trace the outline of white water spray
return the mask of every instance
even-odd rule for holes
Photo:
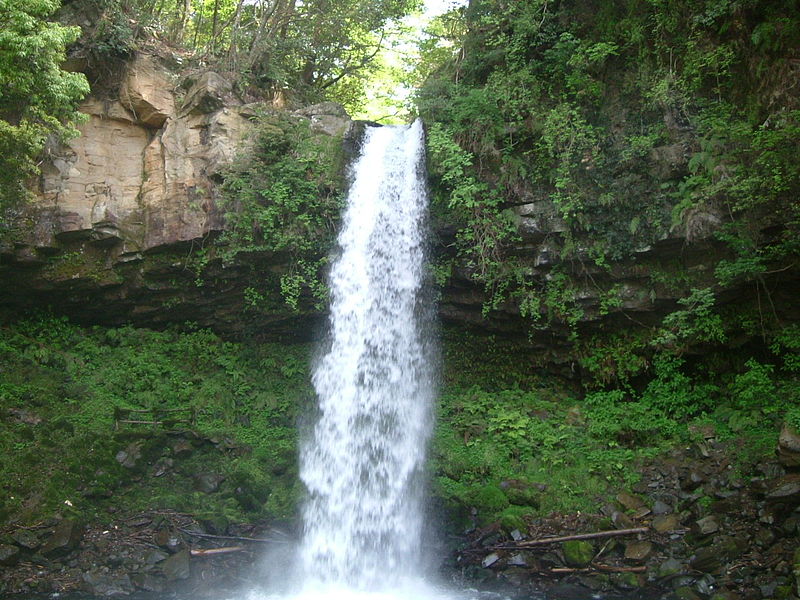
[[[427,203],[423,158],[424,146],[422,124],[418,121],[410,127],[368,127],[360,156],[353,168],[353,179],[338,241],[341,251],[331,270],[330,346],[316,367],[312,380],[318,397],[320,413],[312,438],[301,449],[301,477],[310,492],[304,514],[305,534],[301,552],[301,566],[305,587],[345,588],[354,591],[377,592],[396,589],[418,574],[422,524],[421,473],[431,426],[433,391],[429,311],[423,291]]]

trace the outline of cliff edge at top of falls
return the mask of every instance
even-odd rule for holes
[[[223,172],[250,143],[256,115],[289,111],[239,95],[226,75],[209,71],[180,77],[157,56],[140,53],[131,59],[114,85],[88,97],[80,108],[89,118],[79,128],[81,135],[62,147],[50,149],[32,202],[5,219],[7,225],[0,233],[0,304],[13,310],[49,307],[83,322],[113,324],[130,322],[149,327],[188,319],[232,334],[242,330],[242,289],[247,288],[251,265],[237,264],[220,271],[206,287],[195,283],[197,274],[187,265],[193,253],[224,228],[224,215],[219,206]],[[352,124],[341,105],[327,102],[290,111],[292,118],[308,121],[312,135],[342,138]],[[282,257],[249,257],[256,262],[265,261],[265,269],[281,270]],[[280,310],[270,317],[279,321],[294,319],[289,310]]]

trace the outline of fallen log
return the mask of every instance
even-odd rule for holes
[[[231,553],[241,551],[245,549],[243,546],[232,546],[230,547],[223,547],[207,549],[194,549],[190,550],[190,555],[194,557],[202,557],[223,554]]]
[[[289,543],[289,540],[283,540],[264,538],[255,538],[236,536],[217,535],[198,532],[183,528],[178,528],[181,532],[189,536],[205,538],[250,542],[257,543],[277,543],[275,544]]]
[[[546,573],[557,574],[582,573],[589,573],[597,571],[621,573],[629,572],[634,573],[639,573],[646,572],[647,568],[644,566],[620,567],[599,564],[588,567],[582,568],[559,567],[547,570]]]
[[[523,541],[491,547],[491,549],[513,549],[526,548],[543,545],[568,541],[602,538],[637,534],[649,531],[649,527],[640,527],[636,528],[601,531],[600,532],[543,538],[532,540]]]

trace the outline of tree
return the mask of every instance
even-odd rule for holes
[[[25,182],[39,172],[37,162],[41,155],[48,137],[52,135],[62,139],[77,134],[74,125],[78,119],[77,105],[89,90],[89,86],[83,74],[66,72],[60,66],[65,59],[65,46],[77,39],[81,29],[74,27],[66,27],[46,20],[59,6],[58,0],[0,0],[0,207],[12,205],[26,196]]]

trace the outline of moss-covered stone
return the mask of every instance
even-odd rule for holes
[[[591,542],[583,540],[572,540],[562,543],[562,549],[565,561],[568,566],[577,567],[584,567],[591,563],[594,557],[594,548]]]

